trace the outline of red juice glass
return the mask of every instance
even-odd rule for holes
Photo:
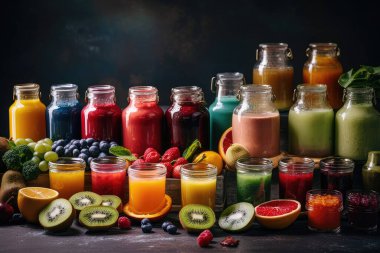
[[[152,86],[137,86],[129,88],[129,105],[122,111],[122,121],[123,143],[124,146],[131,150],[131,152],[136,153],[140,156],[143,155],[145,150],[150,147],[154,148],[161,153],[162,149],[162,143],[161,139],[162,133],[162,126],[164,117],[164,113],[158,104],[158,90]]]
[[[98,85],[94,86],[90,86],[86,92],[87,105],[83,108],[81,114],[82,138],[93,138],[97,140],[104,140],[120,142],[121,138],[121,109],[116,105],[115,88],[110,85]]]
[[[196,86],[183,86],[181,87],[177,87],[172,89],[171,99],[172,103],[165,113],[166,121],[170,138],[170,145],[178,147],[182,153],[196,138],[202,143],[202,148],[208,150],[210,145],[209,140],[210,129],[209,128],[209,113],[206,107],[203,93],[201,88]]]
[[[91,169],[92,191],[98,194],[103,195],[115,195],[121,198],[123,202],[126,200],[125,191],[126,169],[126,163],[124,159],[116,157],[108,156],[107,157],[97,158],[93,159],[90,165]]]
[[[309,158],[293,157],[285,158],[279,161],[279,194],[280,198],[289,199],[294,199],[300,202],[303,209],[305,207],[306,197],[307,192],[312,189],[313,177],[313,172],[315,164],[313,160]]]

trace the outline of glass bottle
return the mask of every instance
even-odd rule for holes
[[[239,103],[237,96],[240,86],[245,85],[244,75],[240,73],[237,72],[233,73],[221,73],[217,74],[216,79],[214,76],[211,80],[211,91],[214,92],[214,87],[216,87],[216,91],[217,95],[214,102],[210,105],[209,109],[210,117],[210,146],[213,151],[218,151],[218,145],[220,138],[226,129],[230,128],[232,125],[232,115],[235,108]]]
[[[159,99],[158,94],[158,90],[152,86],[137,86],[129,88],[129,105],[124,109],[122,114],[123,144],[126,147],[131,150],[131,152],[136,153],[140,156],[143,155],[145,150],[150,147],[155,148],[158,152],[162,152],[162,144],[161,139],[164,114],[158,103]]]
[[[342,108],[336,113],[335,122],[335,152],[337,156],[345,157],[356,160],[366,160],[369,151],[376,150],[380,150],[380,114],[374,107],[372,102],[373,98],[373,88],[369,87],[354,87],[346,89],[345,94],[346,101]]]
[[[46,138],[46,123],[45,114],[46,108],[44,104],[40,101],[40,85],[33,83],[29,83],[25,84],[14,85],[13,95],[14,103],[10,106],[9,111],[9,121],[10,137],[14,140],[21,138],[30,138],[35,142],[42,139]]]
[[[365,165],[363,166],[362,170],[363,186],[367,191],[372,190],[377,192],[380,193],[380,151],[372,151],[368,153],[368,159]]]
[[[121,109],[116,105],[115,88],[110,85],[97,85],[95,86],[90,86],[86,92],[86,97],[88,101],[87,105],[82,110],[81,114],[82,134],[82,138],[92,138],[96,140],[111,140],[120,143],[121,138]]]
[[[196,138],[201,142],[202,148],[209,149],[209,130],[210,132],[209,123],[209,113],[205,105],[204,96],[201,88],[196,86],[182,86],[180,87],[172,88],[171,100],[172,102],[171,106],[166,110],[165,116],[170,138],[170,145],[173,147],[178,147],[182,153]]]
[[[280,119],[279,112],[274,105],[272,101],[273,96],[271,85],[247,85],[240,88],[240,104],[235,109],[233,113],[232,126],[233,143],[238,143],[244,146],[248,151],[252,157],[258,157],[265,158],[277,156],[280,152]]]
[[[327,94],[328,100],[333,109],[339,109],[342,105],[342,95],[343,91],[342,87],[338,83],[339,76],[343,73],[343,69],[338,57],[340,55],[340,51],[336,43],[311,43],[306,51],[306,55],[308,59],[305,63],[303,69],[303,82],[309,84],[327,84]]]
[[[297,100],[290,110],[288,119],[289,143],[289,153],[300,156],[319,157],[326,157],[333,154],[334,114],[333,110],[326,100],[326,85],[322,84],[318,85],[298,85],[297,87],[296,94]]]
[[[75,139],[80,139],[81,135],[81,116],[82,104],[78,101],[79,95],[78,90],[78,86],[74,84],[62,84],[58,85],[53,85],[51,88],[50,99],[51,97],[51,102],[48,106],[46,112],[47,126],[47,130],[49,138],[53,140],[64,139],[68,140]]]
[[[278,110],[287,110],[292,104],[293,78],[294,69],[288,61],[293,58],[291,50],[286,43],[269,43],[265,44],[260,44],[259,48],[256,52],[256,63],[253,70],[253,84],[268,84],[272,86],[273,92],[276,97],[274,103]]]

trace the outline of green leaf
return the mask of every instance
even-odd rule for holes
[[[352,87],[358,87],[369,86],[375,88],[380,88],[380,66],[376,67],[362,65],[360,68],[356,70],[352,69],[347,72],[342,74],[339,79],[338,82],[341,86],[345,88]]]
[[[14,141],[10,141],[8,142],[10,149],[12,149],[16,147],[16,143],[15,145]]]
[[[197,139],[195,139],[191,145],[187,148],[186,147],[185,151],[184,151],[182,156],[188,161],[190,161],[190,158],[194,156],[194,155],[198,149],[202,148],[200,141]]]
[[[110,153],[116,156],[124,159],[130,161],[134,161],[138,159],[132,154],[130,150],[122,146],[114,146],[109,149],[109,153]]]

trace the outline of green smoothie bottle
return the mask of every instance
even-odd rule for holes
[[[335,153],[339,156],[361,161],[367,160],[368,151],[380,150],[380,113],[373,107],[374,90],[370,87],[354,87],[345,89],[345,95],[346,101],[343,107],[337,112],[335,120]]]
[[[363,166],[362,170],[363,186],[365,190],[371,190],[375,191],[380,192],[380,151],[372,151],[368,153],[368,158],[367,163]]]
[[[237,96],[240,86],[245,84],[244,77],[241,73],[236,72],[234,73],[220,73],[211,79],[211,91],[214,92],[216,87],[216,93],[217,95],[214,102],[210,105],[209,109],[210,117],[210,146],[213,151],[218,151],[218,145],[220,138],[226,129],[230,128],[232,125],[232,115],[235,108],[239,103]]]

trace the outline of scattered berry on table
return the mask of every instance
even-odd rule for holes
[[[18,225],[25,224],[26,222],[26,221],[22,215],[21,213],[14,213],[12,216],[11,221],[10,219],[10,224],[14,225]]]
[[[145,218],[141,221],[141,225],[151,224],[150,220],[146,218]]]
[[[118,227],[121,229],[130,229],[131,227],[131,221],[129,220],[130,219],[124,216],[120,216],[122,217],[119,217],[118,222]]]
[[[178,147],[174,147],[170,148],[166,151],[165,152],[162,157],[162,162],[170,162],[180,157],[181,155],[180,156],[180,151]]]
[[[172,225],[172,222],[168,221],[164,221],[166,222],[163,222],[162,226],[161,226],[164,231],[167,232],[167,227],[170,225]]]
[[[150,233],[152,230],[152,226],[149,222],[148,224],[142,224],[141,227],[143,233]]]
[[[210,230],[204,230],[197,238],[197,242],[200,247],[207,247],[209,245],[213,238],[213,235]]]
[[[220,242],[221,245],[227,247],[237,247],[239,243],[239,240],[235,240],[232,236],[227,236],[225,239]]]
[[[166,229],[169,234],[173,234],[172,235],[177,233],[177,227],[175,225],[171,224],[169,225],[168,225]]]

